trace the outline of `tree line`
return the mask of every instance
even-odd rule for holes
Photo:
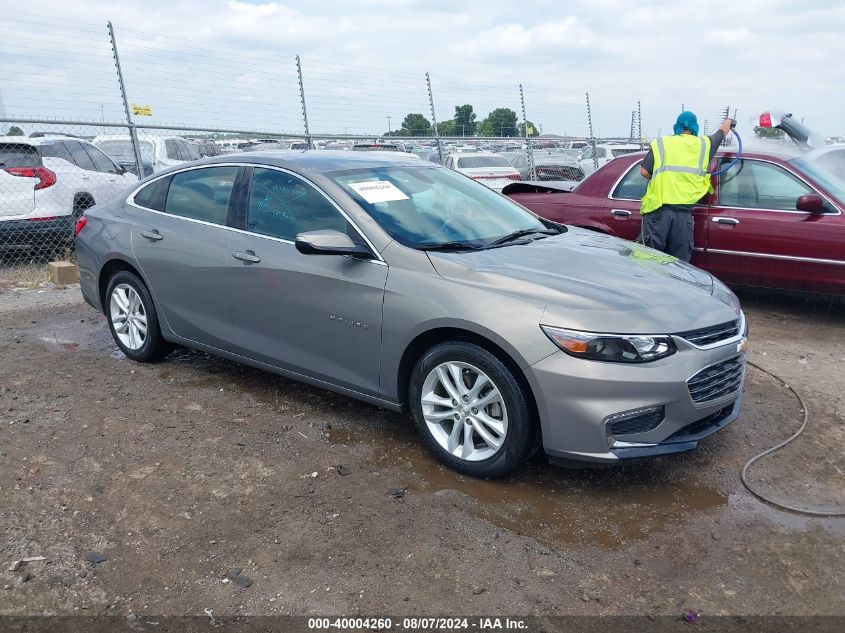
[[[517,113],[511,109],[502,107],[493,109],[486,117],[479,121],[472,105],[464,104],[455,107],[455,113],[452,119],[438,122],[437,131],[440,136],[450,136],[467,137],[476,136],[509,137],[525,137],[525,125],[518,122]],[[421,113],[409,113],[404,118],[398,130],[389,130],[384,136],[406,137],[413,136],[434,136],[434,129],[432,123]],[[537,126],[528,120],[529,136],[538,136],[539,132]]]

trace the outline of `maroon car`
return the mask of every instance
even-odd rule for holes
[[[767,151],[743,152],[743,158],[727,172],[713,178],[714,193],[704,197],[693,210],[695,226],[693,264],[710,272],[727,283],[843,295],[845,287],[845,183],[813,158],[813,152],[797,155]],[[505,188],[504,193],[544,218],[633,240],[639,236],[641,225],[639,207],[648,182],[639,174],[644,152],[617,157],[568,191],[565,186],[556,189],[553,183],[515,183]],[[711,166],[711,171],[732,160],[735,154],[720,149]]]

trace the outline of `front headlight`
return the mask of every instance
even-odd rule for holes
[[[583,332],[541,325],[542,330],[561,350],[574,357],[600,361],[630,363],[645,363],[669,356],[678,350],[670,336],[601,334]]]

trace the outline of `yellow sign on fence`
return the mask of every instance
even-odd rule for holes
[[[132,103],[132,111],[134,115],[139,116],[152,116],[152,110],[151,105],[146,105],[136,104]]]

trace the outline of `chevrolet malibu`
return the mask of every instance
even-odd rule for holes
[[[508,473],[541,448],[554,464],[606,463],[686,451],[739,416],[745,368],[746,321],[735,296],[710,274],[637,244],[544,220],[468,177],[427,162],[382,154],[308,151],[221,156],[155,174],[119,198],[88,210],[77,224],[77,250],[84,300],[105,314],[117,346],[133,361],[159,360],[175,345],[191,347],[335,391],[388,409],[409,411],[426,445],[448,466],[473,476],[494,477]]]

